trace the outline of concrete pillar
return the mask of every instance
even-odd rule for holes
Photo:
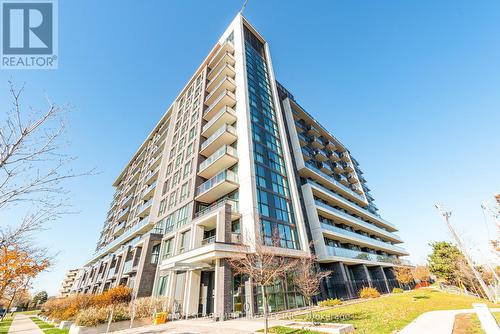
[[[387,276],[386,278],[385,272],[383,267],[379,267],[384,281],[387,288],[388,293],[392,292],[391,291],[390,287],[388,283]]]
[[[200,270],[192,271],[188,272],[187,281],[186,293],[184,305],[184,313],[186,317],[195,316],[198,314],[198,310],[200,289],[201,271]]]
[[[253,317],[256,313],[254,309],[254,302],[253,285],[251,279],[249,279],[244,283],[245,293],[245,303],[244,307],[246,312],[246,316],[249,317]]]
[[[229,266],[224,259],[217,259],[215,267],[215,289],[214,312],[214,320],[225,320],[232,311],[232,274]]]

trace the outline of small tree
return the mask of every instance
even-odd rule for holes
[[[285,279],[287,273],[291,272],[296,265],[296,261],[292,259],[277,256],[273,250],[268,247],[264,246],[258,241],[255,246],[255,251],[251,252],[247,249],[242,250],[243,256],[235,258],[229,258],[227,261],[234,273],[248,277],[254,285],[260,287],[262,293],[262,297],[265,326],[264,334],[268,334],[268,298],[266,288],[273,285],[282,279]]]
[[[457,247],[450,243],[442,241],[440,242],[431,243],[432,253],[428,257],[428,267],[430,271],[438,277],[445,280],[447,282],[452,284],[459,285],[457,278],[458,268],[457,264],[463,259],[463,255]]]
[[[414,278],[412,274],[412,272],[410,268],[405,266],[395,267],[395,276],[397,280],[400,284],[406,285],[412,282]]]
[[[32,307],[34,307],[34,308],[46,302],[48,298],[48,295],[46,291],[40,291],[34,295],[32,300],[31,303]]]
[[[299,291],[305,298],[310,308],[310,318],[313,322],[312,298],[320,293],[320,286],[322,279],[327,277],[332,273],[329,271],[320,271],[316,270],[316,265],[315,256],[311,255],[310,257],[302,258],[297,261],[297,265],[294,271],[292,281]]]

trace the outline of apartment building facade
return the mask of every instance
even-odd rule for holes
[[[299,113],[307,126],[312,123],[307,114],[275,79],[268,45],[262,37],[241,15],[237,15],[114,183],[116,191],[94,255],[79,272],[79,278],[73,287],[73,292],[96,293],[121,284],[131,286],[135,297],[154,295],[169,295],[175,313],[185,316],[213,314],[217,320],[262,312],[261,293],[245,278],[232,273],[227,259],[255,250],[257,241],[280,256],[297,258],[316,253],[321,267],[342,266],[345,270],[342,283],[350,287],[351,298],[355,292],[350,281],[359,281],[361,269],[365,274],[365,284],[375,284],[380,276],[385,281],[398,256],[407,254],[388,244],[402,242],[391,233],[396,229],[379,217],[357,165],[342,145],[321,128],[317,139],[330,138],[332,145],[317,147],[309,140],[304,146],[296,126]],[[344,188],[331,186],[336,174],[318,174],[305,163],[318,164],[324,160],[306,157],[304,151],[324,149],[326,154],[337,148],[341,160],[353,167],[350,173],[358,175],[356,186],[345,172]],[[304,306],[304,299],[287,279],[269,288],[271,312]],[[332,229],[337,222],[334,211],[325,213],[320,203],[338,205],[344,210],[339,222],[342,233],[323,228],[324,219],[332,219]],[[339,256],[337,248],[346,249],[356,244],[367,257]],[[324,296],[334,295],[332,284],[341,284],[336,270],[334,276],[325,286]],[[349,228],[360,228],[363,233],[349,239]],[[377,256],[391,257],[392,262],[371,260]],[[335,194],[345,200],[337,204]],[[326,240],[339,241],[338,247]],[[342,192],[343,188],[349,189],[349,196]]]
[[[70,294],[74,284],[78,277],[79,269],[72,269],[67,271],[59,289],[59,296],[61,297],[65,297],[69,295]]]

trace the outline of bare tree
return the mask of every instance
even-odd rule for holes
[[[312,256],[306,258],[302,258],[297,261],[297,265],[294,271],[293,279],[293,283],[298,289],[301,294],[305,297],[310,308],[310,318],[313,322],[312,298],[320,293],[320,285],[322,280],[330,275],[332,271],[321,271],[317,270],[316,259],[314,255],[310,255]]]
[[[43,110],[23,106],[22,101],[24,86],[18,89],[9,81],[10,86],[11,106],[5,113],[0,124],[0,210],[5,209],[13,205],[25,203],[28,208],[27,212],[21,222],[15,222],[7,223],[0,227],[0,246],[8,241],[27,242],[26,238],[30,233],[43,227],[46,222],[58,219],[63,213],[68,213],[67,196],[68,192],[63,185],[64,181],[78,176],[92,174],[93,172],[76,173],[71,170],[70,165],[76,158],[64,152],[66,144],[64,140],[65,128],[65,116],[70,110],[70,106],[60,106],[53,103],[47,98],[47,107]]]
[[[255,250],[250,252],[246,249],[243,250],[243,256],[235,258],[229,258],[227,260],[234,273],[248,277],[252,283],[260,288],[262,293],[263,309],[263,314],[265,322],[265,328],[264,333],[268,334],[268,297],[266,288],[275,284],[280,280],[286,278],[286,274],[291,272],[298,262],[294,259],[278,256],[271,248],[263,245],[258,241],[255,245]]]

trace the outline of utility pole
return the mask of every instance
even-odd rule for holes
[[[452,235],[457,245],[457,246],[464,256],[467,263],[471,269],[476,279],[479,283],[487,297],[491,302],[496,303],[496,299],[494,297],[491,293],[488,287],[475,267],[473,262],[469,256],[464,246],[462,241],[451,224],[450,219],[452,212],[444,210],[443,206],[436,204],[435,206],[436,208],[442,216]]]

